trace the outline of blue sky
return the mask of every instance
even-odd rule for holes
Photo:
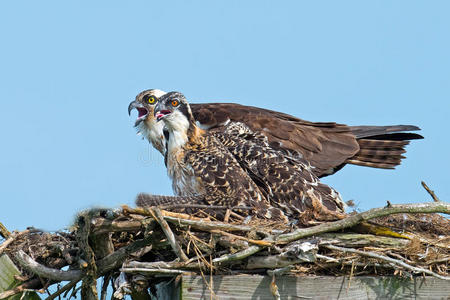
[[[132,204],[137,193],[171,194],[171,187],[160,155],[134,133],[134,119],[127,116],[127,105],[141,90],[151,88],[182,91],[190,100],[198,102],[220,101],[235,102],[278,110],[312,121],[333,121],[353,125],[416,124],[427,139],[413,142],[408,148],[407,158],[397,170],[389,171],[350,166],[324,181],[340,191],[345,200],[354,199],[361,209],[383,206],[388,199],[393,203],[429,201],[429,197],[419,184],[424,179],[444,201],[450,199],[448,150],[450,146],[446,125],[450,112],[450,34],[449,1],[253,1],[84,1],[3,1],[0,5],[0,137],[0,219],[9,229],[21,229],[31,226],[52,230],[60,229],[70,224],[77,211],[94,206],[115,207],[122,203]]]

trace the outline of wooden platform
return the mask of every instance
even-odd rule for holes
[[[378,276],[354,277],[349,281],[347,277],[311,277],[282,276],[275,279],[281,299],[446,299],[450,299],[450,282],[430,277],[415,277],[411,279],[405,279]],[[202,277],[198,276],[183,275],[180,280],[161,284],[158,290],[158,299],[180,299],[184,300],[209,299],[233,300],[246,299],[271,300],[276,299],[269,290],[272,278],[268,276],[250,275],[220,276],[213,276],[212,289],[216,297],[212,296]],[[210,278],[207,274],[205,279],[209,282]]]

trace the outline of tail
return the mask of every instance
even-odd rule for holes
[[[396,125],[392,126],[351,126],[350,128],[353,134],[356,136],[360,149],[353,157],[349,158],[346,162],[347,163],[364,166],[387,169],[393,169],[400,164],[402,159],[406,157],[401,154],[406,152],[405,148],[410,142],[410,140],[423,139],[423,135],[407,132],[410,131],[420,130],[419,127],[411,125]]]
[[[137,195],[135,202],[138,207],[162,206],[173,206],[180,205],[180,206],[192,204],[204,204],[204,197],[200,196],[174,196],[156,195],[141,193]]]

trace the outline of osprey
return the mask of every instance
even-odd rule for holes
[[[422,136],[408,131],[421,130],[417,126],[407,125],[381,126],[350,126],[329,122],[309,122],[290,115],[261,108],[230,103],[206,103],[204,104],[190,104],[197,126],[205,130],[223,131],[229,122],[239,122],[245,124],[252,131],[266,137],[271,148],[288,154],[294,158],[301,158],[310,163],[316,176],[321,177],[333,174],[347,164],[351,164],[379,168],[392,169],[399,165],[404,157],[402,154],[406,152],[405,147],[411,140],[424,138]],[[129,115],[133,109],[138,109],[138,117],[135,125],[140,133],[151,142],[154,147],[164,154],[164,147],[163,124],[156,122],[153,112],[158,100],[165,92],[155,89],[144,91],[137,95],[135,101],[131,102],[128,108]]]
[[[307,162],[271,148],[265,136],[255,133],[243,123],[230,122],[223,131],[206,131],[198,127],[189,105],[183,95],[177,92],[171,92],[161,96],[153,110],[157,124],[162,120],[165,125],[166,135],[165,160],[169,177],[172,179],[174,192],[178,195],[173,197],[142,194],[138,196],[137,202],[138,206],[146,206],[168,204],[197,204],[220,205],[232,208],[238,206],[247,206],[253,208],[254,214],[266,218],[286,220],[286,216],[295,218],[305,225],[312,221],[336,220],[345,217],[343,210],[344,205],[338,193],[331,188],[320,182]]]

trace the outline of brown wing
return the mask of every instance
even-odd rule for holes
[[[206,134],[203,139],[202,143],[192,145],[186,153],[185,160],[187,164],[192,168],[198,181],[202,182],[205,192],[204,198],[207,203],[211,205],[222,205],[227,207],[244,206],[252,207],[255,213],[261,217],[277,220],[288,221],[281,210],[271,206],[264,194],[262,194],[260,189],[243,169],[233,155],[212,135]]]
[[[252,131],[261,132],[267,137],[270,144],[274,149],[281,149],[300,154],[315,167],[314,173],[318,176],[323,176],[333,172],[335,168],[341,165],[349,158],[355,155],[359,149],[358,142],[348,126],[335,123],[315,123],[306,121],[283,113],[255,107],[229,103],[210,103],[206,104],[190,104],[195,118],[199,123],[206,127],[211,128],[217,127],[227,122],[227,120],[241,122],[249,126]]]
[[[379,126],[349,126],[335,123],[311,122],[300,119],[290,115],[261,108],[230,103],[208,103],[206,104],[191,104],[192,110],[197,121],[205,127],[210,128],[216,128],[226,124],[227,120],[245,123],[253,131],[261,133],[265,135],[273,149],[290,152],[294,158],[299,154],[315,168],[313,171],[316,176],[321,177],[332,174],[340,169],[347,163],[370,167],[391,169],[400,164],[406,146],[410,140],[423,138],[422,136],[414,133],[404,132],[408,131],[421,130],[417,127],[409,125]]]
[[[260,177],[262,182],[266,183],[269,188],[268,198],[274,206],[279,207],[290,216],[298,220],[304,225],[308,225],[311,220],[326,221],[339,219],[343,217],[343,204],[339,194],[330,187],[320,182],[312,172],[308,162],[302,159],[293,159],[292,157],[270,147],[265,137],[251,131],[244,123],[230,122],[223,131],[213,131],[214,136],[224,144],[227,148],[247,170],[251,170],[252,174]]]

